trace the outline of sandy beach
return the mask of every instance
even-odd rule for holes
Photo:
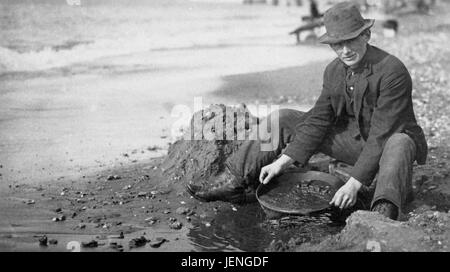
[[[269,226],[258,203],[240,206],[222,202],[202,203],[190,197],[184,188],[186,180],[171,169],[163,169],[169,145],[174,142],[173,123],[180,118],[171,114],[176,105],[184,105],[192,109],[194,97],[201,97],[205,106],[212,103],[259,105],[272,104],[303,110],[309,109],[320,93],[323,69],[334,56],[327,47],[310,45],[295,46],[293,37],[284,32],[281,40],[246,45],[180,49],[150,53],[137,53],[103,57],[93,63],[77,64],[68,68],[51,68],[47,70],[4,74],[0,79],[0,251],[297,251],[317,251],[341,250],[332,243],[344,226],[321,225],[305,239],[304,229],[295,228],[288,230]],[[428,17],[401,16],[401,31],[396,40],[384,39],[379,29],[374,31],[374,43],[403,59],[413,77],[415,88],[413,99],[419,122],[425,129],[430,145],[430,160],[426,166],[415,167],[414,183],[417,196],[409,211],[414,215],[404,215],[403,221],[422,231],[421,223],[411,220],[438,213],[436,224],[446,220],[450,206],[448,161],[449,149],[448,75],[450,59],[448,48],[449,30],[445,8]],[[414,234],[417,239],[430,236],[429,240],[420,242],[419,250],[448,251],[450,247],[449,227],[439,232]],[[44,235],[58,243],[41,246],[39,241]],[[139,247],[136,239],[142,236],[149,240]],[[389,244],[385,249],[395,251],[402,249]],[[402,246],[406,250],[411,249],[407,240]],[[355,246],[349,250],[364,251]],[[309,232],[312,225],[305,224]],[[86,244],[93,240],[98,244]]]

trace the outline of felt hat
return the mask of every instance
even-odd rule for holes
[[[359,10],[353,3],[347,2],[340,2],[326,11],[324,15],[324,22],[326,30],[326,33],[317,39],[320,43],[331,44],[355,38],[361,34],[366,29],[372,27],[374,23],[374,19],[364,19]]]

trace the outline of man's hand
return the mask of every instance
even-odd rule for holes
[[[261,170],[259,179],[262,184],[266,184],[275,176],[279,174],[282,170],[281,166],[280,166],[276,161],[271,164],[264,166]]]
[[[347,183],[340,188],[335,194],[333,198],[330,203],[330,205],[333,205],[340,208],[341,209],[347,208],[353,206],[356,202],[357,198],[357,194],[362,185],[359,181],[351,177],[347,182]]]
[[[281,157],[271,164],[265,166],[261,169],[260,174],[259,181],[263,184],[267,184],[272,178],[281,173],[282,170],[286,168],[294,162],[295,161],[288,156],[283,154]]]

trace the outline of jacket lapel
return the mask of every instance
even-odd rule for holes
[[[346,74],[344,66],[341,63],[338,67],[338,69],[336,79],[339,79],[334,83],[336,84],[334,89],[335,91],[335,101],[334,105],[336,112],[336,117],[337,117],[341,116],[343,108],[345,107],[345,97],[343,91],[345,91],[345,78]]]
[[[370,63],[369,62],[367,66],[362,72],[360,80],[356,83],[355,88],[355,114],[357,118],[358,121],[362,104],[362,101],[366,91],[367,91],[368,83],[367,77],[371,75],[372,73],[372,67]]]

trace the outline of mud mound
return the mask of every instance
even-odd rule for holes
[[[162,166],[166,174],[177,179],[183,178],[186,181],[207,180],[212,176],[216,175],[224,169],[226,159],[236,151],[243,142],[244,137],[248,136],[252,130],[252,126],[258,124],[258,119],[252,115],[244,104],[234,107],[216,104],[194,113],[190,122],[190,128],[185,131],[181,140],[177,141],[170,146],[166,159],[163,161]]]

